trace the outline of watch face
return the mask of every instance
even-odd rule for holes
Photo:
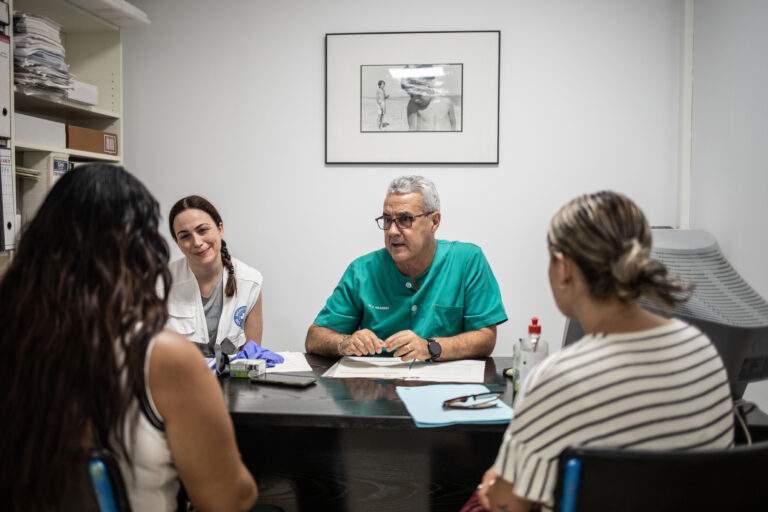
[[[429,340],[428,349],[429,353],[432,358],[436,358],[440,356],[441,352],[441,347],[439,343],[434,340]]]

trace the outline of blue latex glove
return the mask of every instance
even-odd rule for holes
[[[275,364],[283,363],[284,359],[282,356],[260,346],[251,340],[247,342],[239,352],[229,359],[230,361],[241,358],[250,359],[262,359],[266,361],[267,367],[271,368],[275,366]]]

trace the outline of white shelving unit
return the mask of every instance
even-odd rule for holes
[[[20,89],[14,88],[11,111],[63,123],[118,134],[118,155],[109,155],[46,145],[17,139],[12,121],[10,147],[12,148],[14,169],[19,169],[15,174],[15,210],[21,213],[21,225],[16,227],[23,236],[24,225],[33,217],[56,178],[52,166],[54,159],[66,159],[72,163],[98,161],[121,163],[123,151],[122,106],[122,46],[119,26],[65,0],[10,0],[11,10],[44,16],[62,25],[61,35],[70,72],[77,80],[98,86],[98,104],[93,106],[58,98],[24,94]],[[12,255],[0,252],[0,274]],[[33,176],[23,168],[41,172],[39,176]]]

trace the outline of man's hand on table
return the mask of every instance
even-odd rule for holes
[[[404,361],[409,361],[415,359],[425,361],[431,358],[428,348],[428,343],[425,338],[419,336],[411,330],[406,330],[395,333],[383,342],[387,347],[388,352],[394,352],[394,357],[399,357]]]
[[[371,354],[378,354],[382,353],[382,348],[384,344],[370,329],[361,329],[352,334],[343,338],[338,347],[339,354],[344,356],[348,355],[363,356]]]

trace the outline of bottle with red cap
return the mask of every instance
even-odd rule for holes
[[[536,366],[548,356],[548,345],[547,341],[541,338],[541,325],[538,324],[538,317],[533,317],[528,328],[528,337],[521,340],[519,357],[515,360],[518,367],[515,373],[516,378],[514,385],[515,392],[518,391],[528,375]]]

